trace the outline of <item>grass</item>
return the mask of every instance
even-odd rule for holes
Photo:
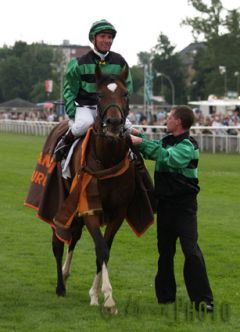
[[[137,238],[126,223],[118,233],[113,244],[109,266],[110,276],[113,288],[113,295],[117,302],[119,312],[118,316],[110,316],[102,313],[101,308],[90,307],[88,294],[95,272],[94,244],[86,230],[76,249],[66,298],[57,298],[55,294],[56,271],[54,258],[51,251],[51,231],[49,226],[35,217],[35,212],[23,206],[30,181],[31,174],[35,165],[45,138],[4,133],[0,133],[0,221],[1,229],[0,278],[0,332],[56,331],[60,332],[71,331],[159,331],[163,332],[210,331],[238,331],[240,323],[239,260],[240,253],[239,240],[239,202],[240,172],[239,155],[202,154],[199,169],[201,191],[199,195],[199,243],[204,255],[212,288],[215,296],[217,310],[215,316],[191,317],[191,308],[188,308],[188,298],[182,277],[183,257],[178,244],[175,265],[179,301],[176,309],[171,305],[163,307],[156,304],[154,289],[154,278],[156,271],[157,256],[156,247],[156,225],[152,226],[141,238]],[[154,163],[148,161],[147,166],[152,174]],[[230,314],[225,313],[230,307]]]

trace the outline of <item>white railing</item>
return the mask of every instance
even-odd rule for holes
[[[219,152],[232,153],[240,153],[240,127],[230,126],[213,127],[211,126],[193,126],[191,129],[191,135],[197,140],[199,147],[200,151],[212,152],[213,153]],[[136,125],[135,128],[140,128],[144,131],[145,135],[152,139],[159,139],[165,135],[166,135],[166,126],[149,126]],[[233,136],[227,132],[230,130],[234,130],[235,134]]]
[[[218,152],[233,153],[240,153],[240,127],[215,127],[197,126],[191,128],[191,134],[198,142],[200,150],[214,153]],[[46,136],[50,133],[52,129],[58,122],[34,121],[12,120],[0,120],[0,132],[12,132],[21,134],[41,136]],[[139,128],[146,134],[146,136],[152,139],[159,139],[166,134],[166,126],[154,125],[156,126],[150,126],[134,125],[134,127]],[[232,128],[236,133],[236,135],[231,135],[226,132]]]
[[[57,123],[58,122],[37,121],[12,120],[0,120],[0,131],[3,132],[12,132],[22,134],[40,136],[47,136],[53,128]]]

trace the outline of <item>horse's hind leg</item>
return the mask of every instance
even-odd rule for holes
[[[70,275],[70,270],[73,254],[75,247],[80,238],[81,238],[83,226],[84,225],[82,220],[74,219],[71,230],[72,235],[72,239],[70,245],[68,246],[68,250],[65,261],[62,268],[63,281],[66,288],[66,283],[68,278]]]
[[[64,243],[57,238],[53,229],[52,242],[52,249],[56,260],[57,268],[57,279],[56,294],[59,296],[65,296],[66,294],[66,290],[63,279],[62,270],[62,260],[64,249]]]

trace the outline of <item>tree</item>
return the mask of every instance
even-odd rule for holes
[[[25,79],[23,68],[21,67],[21,63],[17,57],[15,56],[10,56],[10,57],[6,59],[2,65],[0,67],[0,78],[1,96],[3,100],[4,101],[18,97],[22,98],[26,98],[25,94],[24,93],[24,84],[23,80]]]
[[[133,80],[133,92],[140,95],[143,95],[144,77],[144,67],[142,66],[134,66],[131,68],[131,72]]]
[[[239,10],[233,9],[235,10],[228,11],[228,16],[227,14],[226,18],[224,22],[225,27],[226,27],[230,34],[236,38],[239,38],[240,36],[240,14]]]
[[[187,25],[192,27],[192,33],[195,40],[198,40],[199,37],[203,37],[203,39],[208,40],[212,38],[215,38],[219,36],[219,31],[224,21],[221,17],[221,15],[223,8],[222,4],[220,0],[211,0],[211,4],[209,6],[205,4],[202,0],[188,0],[189,3],[199,12],[201,16],[192,18],[188,17],[182,21],[182,25]]]
[[[192,27],[193,36],[198,37],[202,36],[202,38],[207,42],[205,43],[206,47],[198,51],[195,57],[193,68],[195,69],[195,74],[192,79],[192,84],[190,93],[192,98],[202,99],[208,97],[208,95],[213,94],[224,97],[226,86],[228,91],[236,91],[236,77],[234,77],[234,73],[240,69],[240,60],[239,56],[240,48],[240,13],[238,8],[230,11],[223,8],[220,0],[211,0],[211,6],[206,6],[202,0],[191,0],[189,1],[197,11],[199,11],[200,17],[187,18],[182,22]],[[224,66],[226,69],[224,76],[219,71],[219,66]]]
[[[59,98],[59,92],[60,78],[55,69],[60,65],[61,59],[60,55],[54,51],[52,47],[45,44],[33,43],[35,44],[28,45],[24,42],[18,40],[12,48],[3,47],[0,51],[0,102],[19,97],[34,102],[47,99],[44,90],[44,84],[45,80],[50,79],[54,80],[54,89],[51,98],[54,99]],[[43,89],[41,92],[40,90],[40,85]]]
[[[152,53],[150,52],[141,52],[137,54],[138,58],[138,63],[139,65],[144,67],[144,65],[148,65],[150,62],[151,56],[152,58]]]
[[[174,53],[175,46],[171,45],[171,44],[167,36],[160,32],[157,45],[153,48],[153,55],[152,66],[154,77],[154,82],[153,86],[155,95],[164,95],[167,101],[171,104],[172,102],[172,95],[173,91],[171,86],[164,75],[168,77],[172,82],[175,92],[175,103],[186,103],[186,88],[184,74],[183,70],[183,66],[179,57],[177,53]],[[162,73],[165,74],[161,76],[157,76],[158,73]]]

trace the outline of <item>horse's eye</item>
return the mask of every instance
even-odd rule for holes
[[[128,97],[128,92],[124,92],[123,95],[123,97]]]

